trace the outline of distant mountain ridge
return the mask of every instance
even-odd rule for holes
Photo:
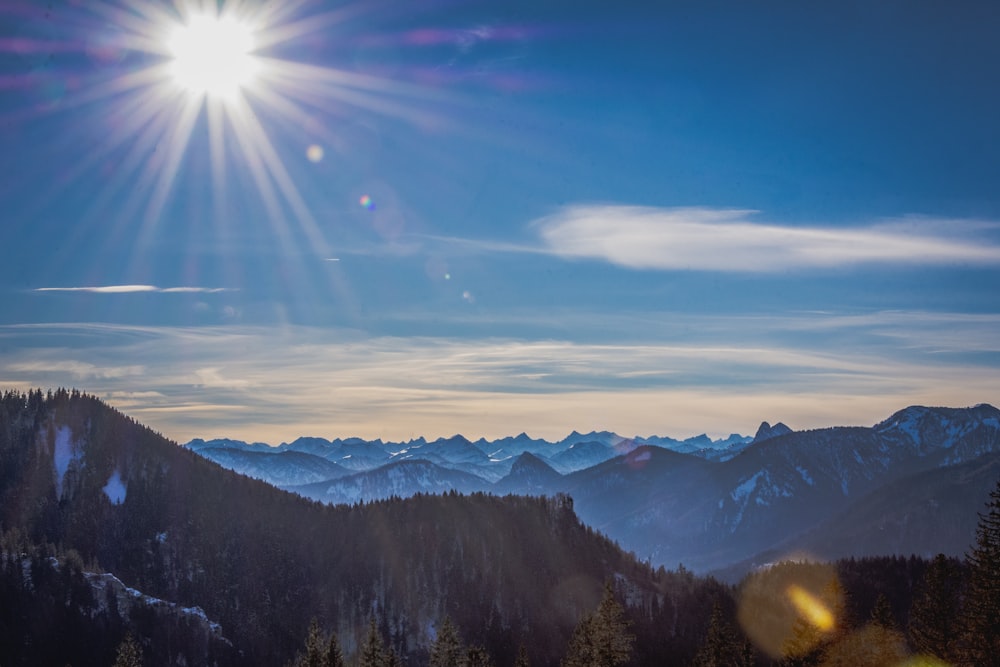
[[[987,403],[968,408],[907,407],[871,427],[835,427],[795,432],[782,423],[763,422],[754,437],[735,436],[706,445],[704,436],[681,441],[662,437],[624,438],[608,432],[574,433],[555,444],[521,435],[494,441],[469,441],[461,436],[429,442],[421,438],[402,445],[378,441],[364,445],[354,441],[350,453],[336,440],[323,450],[330,456],[364,457],[371,468],[311,484],[283,486],[308,497],[332,504],[449,490],[536,495],[570,494],[580,518],[643,558],[669,567],[681,562],[699,572],[755,565],[774,557],[776,550],[809,548],[817,557],[834,558],[872,552],[873,545],[885,545],[901,553],[962,555],[974,536],[974,518],[993,467],[974,463],[1000,451],[1000,411]],[[933,515],[955,521],[945,529],[913,530],[915,518],[880,524],[871,517],[907,514],[895,501],[903,496],[916,505],[939,508]],[[968,463],[976,483],[954,484],[951,470]],[[187,446],[211,458],[217,449],[197,441]],[[279,446],[272,456],[274,463],[294,463],[278,458],[295,444]],[[396,462],[423,460],[422,466],[402,467]]]
[[[393,461],[423,459],[446,467],[457,468],[494,482],[507,474],[516,458],[527,451],[563,474],[575,472],[629,452],[639,446],[650,445],[714,459],[731,457],[753,442],[755,437],[733,434],[724,439],[713,440],[704,434],[681,440],[662,436],[637,436],[629,438],[607,431],[583,433],[573,431],[563,439],[555,442],[529,437],[526,433],[494,440],[479,439],[473,442],[460,435],[428,441],[422,437],[403,442],[385,442],[380,439],[368,440],[353,438],[327,440],[319,437],[303,437],[275,446],[259,442],[251,443],[225,438],[207,440],[196,438],[182,445],[228,468],[278,485],[265,469],[256,470],[255,466],[232,454],[233,450],[273,455],[289,452],[297,452],[322,458],[357,472],[374,469]],[[282,461],[286,465],[292,462],[290,458]],[[299,459],[306,465],[307,459]]]

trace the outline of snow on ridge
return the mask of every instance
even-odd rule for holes
[[[198,606],[186,607],[148,595],[138,590],[125,585],[120,579],[113,574],[105,572],[101,573],[83,572],[85,576],[92,586],[100,586],[106,589],[110,586],[114,591],[119,592],[119,599],[126,597],[148,607],[163,607],[177,611],[183,615],[197,617],[207,624],[212,633],[222,637],[222,626],[217,622],[210,620],[202,608]],[[119,604],[119,612],[127,619],[129,614]],[[102,605],[98,604],[97,612],[105,611]],[[95,600],[102,600],[104,596],[95,596]]]
[[[116,576],[109,572],[97,572],[83,571],[83,575],[94,592],[99,594],[93,595],[94,604],[89,611],[92,618],[109,610],[109,601],[106,592],[110,591],[116,599],[118,612],[128,622],[132,602],[148,607],[158,607],[177,612],[183,615],[196,617],[206,624],[211,633],[223,641],[232,644],[222,634],[222,625],[210,619],[200,606],[183,607],[177,603],[156,598],[126,585]],[[32,575],[32,558],[22,555],[20,561],[25,584],[30,587],[34,586]],[[58,559],[50,556],[46,559],[50,567],[57,572],[61,570],[62,565]],[[5,558],[15,557],[0,551],[0,563]]]

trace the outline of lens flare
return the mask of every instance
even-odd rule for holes
[[[376,207],[374,201],[370,196],[366,194],[361,196],[359,200],[360,205],[364,208],[370,211],[374,211]]]
[[[324,157],[325,153],[323,147],[316,144],[313,144],[308,147],[306,151],[306,156],[308,160],[314,163],[319,163]]]
[[[835,619],[833,614],[827,606],[818,598],[810,593],[799,585],[794,584],[788,587],[787,596],[801,616],[818,629],[827,633],[835,628]]]
[[[760,649],[773,658],[779,659],[807,651],[838,630],[838,615],[843,607],[843,594],[835,569],[830,564],[817,562],[804,554],[797,554],[779,562],[762,566],[747,577],[741,586],[739,599],[738,620],[747,637]]]

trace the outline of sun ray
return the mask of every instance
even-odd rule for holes
[[[182,159],[187,149],[201,106],[200,101],[188,99],[181,102],[181,108],[175,115],[166,137],[166,153],[157,175],[157,182],[148,204],[143,224],[144,232],[153,227],[160,216],[168,195],[171,190]],[[146,240],[144,233],[140,238],[140,243]]]
[[[225,205],[227,188],[226,183],[226,161],[225,122],[224,108],[221,102],[209,100],[206,106],[206,116],[208,123],[209,145],[213,206],[215,220],[221,225],[226,225]]]
[[[108,66],[89,70],[87,82],[71,95],[61,109],[85,109],[84,120],[95,124],[103,134],[84,160],[65,169],[70,181],[83,179],[95,172],[106,174],[102,183],[87,201],[74,232],[91,233],[99,229],[109,244],[136,243],[135,266],[144,261],[140,256],[169,235],[167,225],[181,201],[187,155],[203,150],[206,159],[191,164],[207,164],[204,186],[193,184],[213,201],[206,215],[227,239],[243,225],[264,225],[284,253],[310,251],[321,257],[331,254],[329,221],[312,209],[309,178],[318,177],[324,170],[302,171],[288,160],[290,153],[304,161],[307,146],[343,146],[344,134],[332,120],[366,115],[397,119],[418,127],[455,127],[456,110],[463,108],[463,97],[440,87],[352,71],[350,61],[341,68],[284,58],[284,49],[307,55],[311,36],[333,36],[340,27],[388,5],[354,2],[329,10],[312,0],[260,3],[237,0],[129,0],[92,0],[75,10],[74,26],[88,29],[73,47],[84,53],[94,42],[119,54]],[[233,214],[233,179],[244,178],[259,206],[240,200],[241,216]],[[208,66],[216,60],[218,81],[198,81],[198,64]],[[223,42],[232,38],[234,51],[215,51],[214,37]],[[281,140],[295,135],[294,154]],[[247,62],[253,62],[252,77],[239,70]],[[178,44],[179,34],[196,44]],[[110,218],[102,213],[110,207],[116,212]]]

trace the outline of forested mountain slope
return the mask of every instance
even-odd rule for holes
[[[786,425],[763,423],[752,443],[736,435],[697,456],[653,444],[665,439],[623,439],[611,433],[574,434],[560,443],[534,441],[524,436],[493,443],[476,443],[491,449],[489,464],[507,472],[483,476],[483,454],[461,436],[432,442],[420,439],[406,445],[350,440],[349,455],[342,440],[300,439],[263,457],[276,465],[259,467],[257,474],[274,482],[284,468],[277,466],[283,453],[308,449],[339,461],[365,461],[365,470],[306,485],[287,486],[296,493],[331,504],[451,490],[572,496],[580,519],[655,565],[676,566],[679,562],[702,573],[765,560],[781,554],[774,549],[823,546],[805,535],[823,535],[822,541],[834,548],[819,549],[821,556],[842,557],[878,553],[934,555],[939,552],[959,557],[971,540],[975,510],[989,481],[985,476],[975,485],[948,485],[951,469],[1000,452],[1000,410],[986,404],[966,408],[908,406],[871,427],[834,427],[792,432]],[[925,511],[921,531],[903,520],[878,522],[880,534],[866,535],[862,541],[851,516],[913,515],[896,501],[905,494],[909,507],[947,507],[947,512]],[[250,448],[249,455],[267,446],[225,441],[233,449]],[[190,447],[210,457],[216,450],[200,440]],[[919,484],[904,482],[913,475],[923,475]],[[692,448],[709,439],[691,439]],[[517,458],[498,458],[520,450]],[[570,454],[575,464],[569,466],[563,457]],[[706,452],[725,452],[725,456],[706,455]],[[665,443],[678,449],[678,440]],[[948,517],[967,517],[957,523]]]
[[[199,607],[235,648],[229,658],[241,664],[279,665],[301,644],[311,616],[339,635],[350,650],[373,614],[401,655],[425,650],[436,622],[450,616],[468,642],[484,645],[499,659],[513,656],[520,644],[529,647],[534,664],[555,664],[580,616],[595,605],[605,580],[615,579],[641,609],[657,588],[653,572],[580,523],[569,499],[444,495],[331,508],[223,469],[167,440],[89,396],[62,391],[50,395],[6,393],[0,401],[0,526],[5,554],[51,552],[62,558],[72,549],[91,571],[111,573],[141,593],[188,608]],[[88,607],[81,616],[100,615]]]

